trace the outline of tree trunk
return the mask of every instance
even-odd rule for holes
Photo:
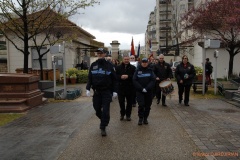
[[[28,52],[29,47],[28,40],[29,40],[28,33],[29,33],[28,31],[28,27],[27,12],[28,7],[27,9],[27,7],[28,3],[27,5],[26,0],[23,0],[22,3],[23,11],[22,9],[23,14],[22,16],[23,22],[24,38],[24,64],[23,73],[28,73],[28,60],[29,50]]]
[[[24,54],[24,60],[23,73],[28,73],[28,54],[26,51]]]
[[[42,60],[42,56],[39,56],[39,60],[38,58],[39,62],[40,68],[40,79],[43,80],[43,69]]]
[[[228,77],[232,77],[233,71],[233,66],[234,56],[235,56],[232,50],[231,52],[230,50],[229,54],[230,58],[229,59],[229,66],[228,73]]]

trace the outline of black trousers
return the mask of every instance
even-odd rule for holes
[[[162,93],[161,87],[160,89],[159,83],[157,84],[156,85],[156,96],[159,101],[162,97],[162,103],[165,104],[166,99],[166,95],[165,97]]]
[[[101,120],[100,124],[100,128],[103,129],[107,126],[108,126],[110,119],[110,104],[112,100],[112,94],[110,90],[96,91],[95,89],[93,97],[93,106],[96,112],[96,116]]]
[[[192,84],[186,85],[178,83],[178,89],[179,101],[182,101],[183,99],[183,92],[184,94],[184,103],[187,104],[189,103],[190,87],[191,89]]]
[[[126,115],[127,117],[131,117],[132,108],[133,100],[132,101],[133,97],[133,93],[131,88],[127,88],[129,89],[120,89],[118,93],[118,99],[120,107],[120,112],[121,116],[125,116]],[[125,106],[125,99],[127,103],[126,104]]]
[[[133,88],[131,94],[132,92],[132,105],[136,105],[136,90],[137,89]]]
[[[152,102],[152,91],[150,91],[146,93],[140,92],[138,92],[136,93],[138,105],[139,105],[138,108],[138,114],[139,118],[144,118],[144,119],[148,118],[151,108]]]

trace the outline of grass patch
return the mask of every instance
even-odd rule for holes
[[[218,93],[218,89],[216,95],[214,93],[214,88],[212,87],[208,87],[208,91],[203,95],[202,94],[202,90],[201,90],[194,92],[192,88],[191,91],[190,95],[191,94],[190,96],[193,98],[200,99],[212,99],[219,98],[223,98],[223,97],[222,95]]]
[[[50,102],[50,103],[59,103],[59,102],[72,102],[73,100],[67,100],[68,99],[58,100],[53,98],[48,98],[48,102]],[[75,100],[75,99],[74,100]]]
[[[0,113],[0,126],[3,126],[10,122],[14,121],[14,120],[19,118],[25,115],[26,114],[14,113]]]

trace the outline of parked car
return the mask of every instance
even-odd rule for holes
[[[172,64],[171,68],[172,70],[173,77],[175,77],[175,71],[178,64],[179,66],[180,62],[181,61],[174,61]]]

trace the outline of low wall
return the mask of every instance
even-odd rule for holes
[[[41,80],[49,80],[53,81],[53,76],[54,78],[53,72],[54,74],[53,69],[43,69],[43,79]],[[29,68],[28,70],[28,74],[31,74],[40,76],[40,70],[36,69]],[[56,79],[57,81],[60,80],[60,72],[57,68],[56,70]],[[16,71],[16,73],[23,73],[23,68],[18,68],[14,71]]]

